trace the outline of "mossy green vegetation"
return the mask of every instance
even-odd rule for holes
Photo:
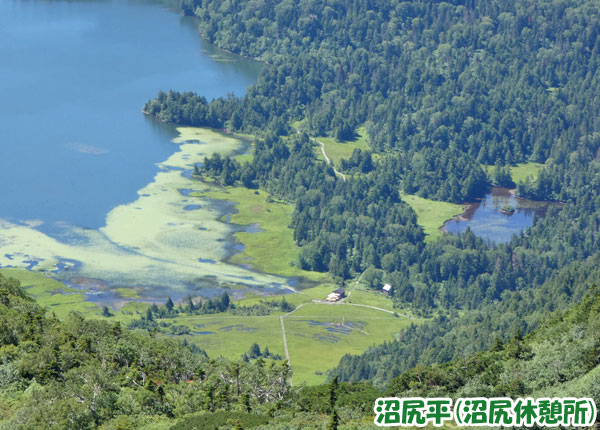
[[[299,276],[315,281],[321,281],[326,278],[326,274],[302,270],[292,265],[298,258],[299,248],[294,242],[293,235],[293,230],[289,228],[294,207],[284,202],[272,199],[266,192],[239,187],[214,187],[209,191],[199,195],[210,198],[227,200],[235,203],[237,212],[231,216],[230,222],[242,225],[255,225],[262,231],[254,232],[239,232],[234,235],[245,247],[242,252],[233,256],[230,261],[240,264],[247,264],[258,271],[289,277]]]
[[[167,160],[158,164],[158,171],[152,182],[140,189],[136,200],[116,207],[107,214],[105,226],[98,230],[89,230],[67,225],[72,237],[85,237],[85,241],[61,241],[36,229],[36,224],[13,224],[2,221],[3,239],[0,243],[0,266],[28,267],[30,261],[37,261],[36,271],[54,271],[61,260],[76,261],[81,264],[55,276],[67,280],[75,276],[97,278],[116,285],[139,285],[148,287],[169,285],[173,288],[186,288],[186,282],[211,275],[224,282],[239,283],[242,278],[244,284],[255,286],[286,283],[285,279],[250,271],[237,264],[224,263],[230,253],[228,245],[234,228],[221,220],[221,214],[210,202],[188,196],[185,191],[201,184],[181,174],[183,169],[189,170],[206,155],[218,152],[224,155],[234,154],[244,144],[241,140],[225,133],[206,129],[183,127],[177,129],[181,135],[173,141],[180,144],[177,149]],[[126,299],[134,298],[137,293],[121,290],[116,293]],[[193,210],[188,210],[190,205],[196,205]],[[202,189],[213,188],[205,184]]]
[[[464,210],[464,206],[452,203],[436,201],[420,197],[415,195],[411,195],[402,193],[401,197],[415,212],[417,216],[417,222],[423,229],[426,235],[425,241],[431,241],[436,239],[443,233],[439,230],[447,220],[457,215],[461,214]]]
[[[115,290],[121,297],[131,299],[139,299],[140,297],[138,292],[137,289],[129,287],[130,288],[121,287],[123,288],[116,288]]]
[[[342,142],[338,141],[333,137],[329,137],[321,136],[314,139],[324,144],[326,154],[338,169],[339,168],[341,159],[349,159],[355,149],[360,149],[364,151],[371,150],[368,141],[366,128],[362,126],[357,128],[356,133],[356,137],[352,140]],[[315,147],[315,153],[319,159],[325,160],[319,146]]]

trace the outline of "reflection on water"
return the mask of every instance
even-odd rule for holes
[[[514,234],[518,234],[526,228],[532,225],[534,216],[544,217],[548,208],[553,203],[534,201],[517,197],[507,188],[495,188],[480,201],[468,205],[464,213],[460,216],[445,222],[444,230],[454,234],[459,234],[465,231],[468,227],[478,236],[495,243],[507,243]],[[505,213],[501,210],[507,206],[512,207],[516,210],[512,213]]]

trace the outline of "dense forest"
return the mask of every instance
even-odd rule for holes
[[[519,331],[524,334],[534,329],[547,314],[579,302],[598,277],[600,226],[600,143],[599,100],[600,10],[595,1],[422,1],[400,2],[334,0],[322,2],[302,1],[219,2],[208,0],[181,0],[183,12],[197,17],[201,34],[219,47],[268,62],[257,83],[241,98],[218,99],[209,103],[226,128],[258,135],[252,161],[241,165],[233,160],[212,157],[199,166],[200,173],[227,185],[263,188],[295,205],[292,226],[301,254],[296,264],[305,269],[327,271],[340,281],[359,276],[375,289],[384,281],[393,284],[395,305],[436,317],[432,322],[405,330],[398,340],[372,348],[360,356],[346,356],[332,374],[344,380],[371,380],[381,387],[413,366],[454,360],[491,347],[494,337],[506,342]],[[483,194],[488,183],[514,186],[508,165],[530,161],[545,163],[537,178],[517,183],[517,194],[535,199],[563,202],[507,244],[485,243],[469,231],[459,237],[446,235],[436,241],[425,241],[413,211],[400,199],[399,190],[437,200],[463,202]],[[340,163],[349,180],[337,178],[330,166],[314,157],[312,136],[328,135],[340,141],[350,140],[359,126],[365,125],[372,152],[358,153]],[[179,124],[192,124],[190,96],[170,95],[172,103],[148,102],[156,115]],[[490,178],[486,177],[481,165],[495,165]],[[169,118],[172,112],[189,112]]]
[[[201,35],[222,48],[269,62],[258,81],[241,100],[218,99],[210,103],[231,130],[259,131],[268,128],[279,134],[286,134],[292,121],[305,119],[306,129],[312,136],[330,134],[343,140],[351,137],[356,126],[366,124],[372,148],[377,151],[400,151],[412,168],[404,186],[425,196],[445,200],[462,201],[467,193],[449,195],[442,185],[457,180],[455,174],[480,175],[478,164],[510,163],[529,160],[549,163],[551,171],[566,162],[564,155],[580,150],[587,159],[594,159],[600,146],[598,134],[598,75],[599,25],[598,6],[594,1],[512,2],[507,0],[458,2],[409,2],[307,1],[219,2],[207,0],[181,0],[183,10],[198,17]],[[197,103],[187,96],[180,103],[169,104],[168,109],[190,113],[186,116],[167,114],[177,123],[198,123],[193,114]],[[563,187],[547,184],[533,191],[546,198],[559,197]],[[450,160],[462,160],[466,169],[439,170]],[[548,174],[549,182],[565,183]]]
[[[426,397],[448,396],[453,398],[482,396],[491,397],[522,397],[526,395],[550,397],[577,397],[584,393],[599,402],[600,398],[600,295],[597,288],[585,296],[580,305],[566,311],[556,312],[546,317],[535,331],[524,337],[518,330],[507,342],[497,337],[491,349],[484,352],[469,355],[463,358],[439,365],[426,366],[418,365],[390,382],[386,394],[401,397],[421,396]]]

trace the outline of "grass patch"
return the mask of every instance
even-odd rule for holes
[[[253,157],[252,149],[254,145],[252,143],[251,146],[248,152],[244,154],[240,154],[233,157],[233,158],[241,164],[250,163],[253,161]]]
[[[285,357],[279,315],[257,316],[238,316],[227,313],[222,314],[182,316],[164,320],[174,325],[184,325],[192,331],[191,335],[176,336],[180,339],[186,338],[206,351],[212,358],[221,356],[231,359],[239,359],[241,355],[249,350],[253,343],[257,343],[261,348],[268,347],[270,352]]]
[[[294,384],[316,385],[325,382],[327,370],[335,367],[344,354],[359,354],[372,345],[393,340],[400,331],[411,323],[420,323],[421,319],[411,319],[368,308],[342,304],[335,305],[311,303],[306,303],[307,298],[316,296],[322,299],[322,293],[331,289],[320,287],[309,290],[311,294],[296,293],[285,298],[290,302],[303,300],[303,306],[284,318],[288,346],[293,373]],[[181,340],[186,339],[202,348],[212,357],[222,356],[231,359],[239,359],[242,354],[248,351],[252,343],[258,343],[263,348],[267,346],[272,353],[285,357],[280,319],[283,313],[276,313],[266,316],[236,316],[228,313],[194,316],[182,316],[164,320],[174,325],[184,325],[190,329],[191,335],[176,336]],[[238,303],[250,304],[259,298],[253,297]]]
[[[289,264],[297,259],[299,252],[299,247],[294,243],[293,230],[289,228],[293,211],[292,205],[270,199],[265,191],[256,191],[240,187],[224,187],[207,192],[204,196],[215,199],[222,199],[235,202],[238,213],[231,216],[231,222],[242,225],[248,225],[257,224],[262,231],[254,233],[242,232],[236,233],[235,237],[247,247],[242,252],[233,256],[232,261],[239,264],[248,264],[260,271],[290,277],[300,276],[315,281],[321,281],[327,278],[324,273],[305,271]]]
[[[416,320],[400,317],[396,317],[391,314],[371,309],[347,305],[338,305],[316,304],[305,304],[301,309],[284,318],[288,346],[293,373],[294,384],[305,383],[309,385],[324,383],[327,377],[326,371],[336,366],[344,354],[359,354],[372,345],[393,340],[400,330]]]
[[[527,177],[531,177],[533,181],[537,180],[539,172],[545,165],[541,163],[529,162],[527,163],[519,163],[510,166],[511,177],[514,183],[517,184],[520,182],[524,182]],[[488,165],[482,164],[481,167],[485,172],[488,177],[491,177],[494,167],[493,165]]]
[[[345,303],[356,304],[360,304],[378,307],[393,312],[397,311],[393,307],[393,303],[391,299],[387,296],[380,292],[366,290],[355,288],[349,292],[349,297],[345,301]]]
[[[357,136],[353,141],[339,142],[333,137],[317,137],[315,140],[324,144],[326,153],[337,168],[339,168],[341,159],[349,159],[354,149],[370,150],[370,147],[367,141],[367,133],[365,127],[359,127],[357,130]],[[323,155],[319,146],[314,148],[316,154],[319,159],[324,160]]]
[[[118,293],[121,297],[126,298],[135,299],[139,299],[140,297],[138,291],[134,288],[130,287],[128,288],[122,287],[120,288],[116,288],[114,291]]]
[[[426,241],[436,240],[442,233],[439,229],[445,221],[463,212],[464,206],[446,202],[441,202],[423,198],[418,196],[401,193],[402,200],[409,204],[416,214],[418,223],[423,229],[426,235]]]
[[[514,182],[517,184],[520,182],[524,182],[527,177],[532,177],[533,181],[537,180],[539,172],[544,166],[544,164],[538,163],[528,162],[530,163],[519,163],[511,167],[511,176]]]

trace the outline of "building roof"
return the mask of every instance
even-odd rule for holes
[[[345,289],[343,288],[339,288],[335,290],[332,292],[338,294],[342,295],[345,295]]]
[[[382,289],[387,292],[391,291],[392,287],[390,284],[385,284]]]

